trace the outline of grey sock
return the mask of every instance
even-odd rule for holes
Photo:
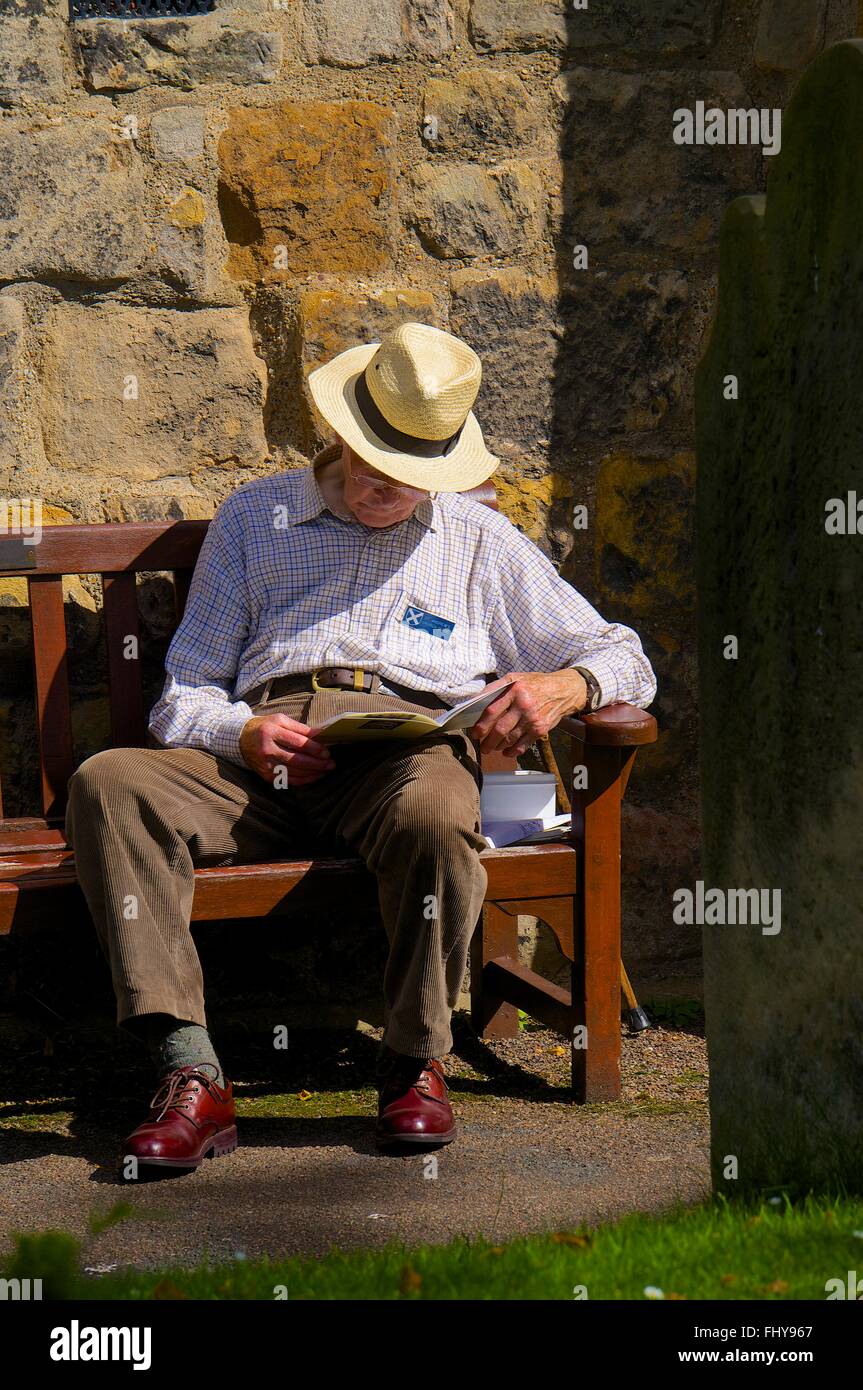
[[[161,1075],[183,1066],[199,1064],[209,1064],[209,1074],[215,1068],[215,1080],[217,1085],[224,1088],[225,1082],[220,1063],[207,1030],[200,1025],[181,1022],[167,1015],[155,1014],[146,1016],[143,1031],[150,1055],[157,1066]]]

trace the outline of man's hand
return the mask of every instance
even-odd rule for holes
[[[240,737],[240,749],[245,762],[267,781],[273,784],[279,768],[287,768],[287,786],[300,786],[313,782],[336,766],[327,748],[310,738],[311,728],[281,713],[274,713],[263,716],[253,716],[243,726]]]
[[[563,716],[583,710],[588,700],[587,684],[581,674],[573,669],[549,673],[525,672],[508,672],[504,679],[515,678],[515,683],[488,706],[470,732],[479,743],[482,754],[504,749],[509,756],[515,757],[524,752],[539,737],[547,733]]]

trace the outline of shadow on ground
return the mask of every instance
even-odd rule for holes
[[[179,1263],[265,1254],[322,1253],[334,1246],[376,1246],[394,1238],[413,1244],[478,1233],[498,1237],[592,1223],[634,1210],[657,1210],[706,1196],[709,1182],[705,1044],[697,1015],[677,1027],[624,1038],[624,1090],[620,1102],[578,1108],[569,1102],[568,1051],[550,1031],[528,1025],[516,1039],[485,1043],[474,1036],[465,1017],[456,1016],[454,1049],[446,1062],[459,1128],[458,1142],[437,1153],[382,1157],[372,1141],[379,1029],[292,1032],[287,1050],[276,1051],[268,1036],[225,1022],[218,1045],[237,1097],[241,1145],[235,1154],[206,1164],[195,1173],[125,1183],[117,1165],[123,1137],[143,1118],[154,1084],[148,1061],[137,1043],[101,1021],[53,1033],[47,1057],[41,1019],[3,1019],[4,1058],[0,1072],[0,1251],[9,1248],[11,1232],[59,1227],[83,1238],[90,1268]],[[87,1223],[119,1200],[130,1203],[132,1220],[91,1235]]]

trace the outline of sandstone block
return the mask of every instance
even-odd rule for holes
[[[8,488],[11,471],[20,460],[23,440],[23,413],[25,406],[25,365],[23,348],[25,325],[23,305],[9,294],[0,294],[0,477],[4,477],[0,489]]]
[[[554,472],[531,477],[520,470],[508,473],[500,468],[493,476],[500,510],[525,534],[542,548],[546,548],[549,525],[553,524],[552,511],[556,504],[567,504],[575,494],[575,482],[570,478]]]
[[[535,140],[538,128],[537,119],[521,80],[510,73],[494,73],[479,69],[460,73],[452,77],[429,79],[424,94],[424,139],[431,152],[471,152],[500,147],[509,148]]]
[[[0,166],[3,170],[2,213],[0,220],[0,279],[14,279],[58,275],[94,282],[127,279],[146,258],[145,188],[140,157],[133,141],[120,139],[104,119],[71,118],[32,131],[13,119],[0,125]]]
[[[337,288],[309,289],[300,295],[298,319],[301,369],[303,382],[311,371],[341,352],[360,343],[380,340],[383,334],[403,322],[420,322],[441,327],[433,295],[426,290],[402,289],[371,290],[345,285]],[[330,427],[317,416],[310,394],[306,393],[307,419],[316,426],[319,438],[331,435]]]
[[[63,305],[53,311],[44,352],[42,426],[48,460],[59,469],[80,469],[84,463],[93,474],[120,475],[129,483],[237,464],[254,465],[267,455],[261,417],[266,372],[253,350],[247,310],[227,309],[186,312],[115,307],[103,308]]]
[[[478,408],[498,451],[570,452],[574,440],[654,428],[679,400],[683,387],[679,345],[687,323],[687,287],[684,279],[670,271],[652,277],[638,272],[594,275],[584,271],[584,288],[560,293],[556,281],[542,281],[518,268],[492,271],[458,271],[451,277],[453,330],[463,335],[483,358],[484,370]]]
[[[69,9],[68,0],[0,0],[0,17],[5,21],[11,18],[51,17],[61,19],[68,20]]]
[[[73,27],[87,85],[94,90],[129,91],[155,84],[171,85],[189,89],[208,81],[244,85],[275,81],[282,63],[282,35],[214,14],[189,18],[135,21],[89,20],[77,22]]]
[[[721,13],[720,0],[608,0],[579,9],[547,0],[472,0],[470,18],[473,42],[480,51],[591,50],[623,51],[630,55],[674,54],[705,50],[716,40]]]
[[[443,259],[468,258],[491,254],[502,256],[516,255],[535,246],[541,235],[545,206],[545,197],[541,181],[532,168],[524,162],[510,161],[489,168],[474,164],[462,164],[441,168],[428,164],[420,166],[414,178],[414,222],[421,240],[428,251]]]
[[[565,50],[568,44],[568,17],[561,6],[548,0],[472,0],[470,8],[470,30],[473,43],[480,52],[489,52],[507,50],[532,51],[540,49]]]
[[[634,271],[591,273],[579,272],[560,298],[559,310],[562,332],[555,373],[555,421],[563,448],[572,434],[599,436],[607,440],[616,435],[655,430],[678,406],[688,386],[685,344],[693,335],[687,278],[673,270],[650,273]]]
[[[453,12],[450,0],[368,0],[367,4],[357,5],[354,0],[304,0],[304,42],[308,60],[350,68],[384,60],[443,58],[453,47]]]
[[[860,35],[863,31],[863,14],[860,10],[858,0],[828,0],[828,6],[824,37],[824,48],[837,42]]]
[[[167,160],[199,160],[204,154],[206,112],[203,107],[178,106],[165,108],[153,113],[150,120],[150,136],[154,152],[159,158]]]
[[[33,16],[26,18],[2,17],[2,44],[0,48],[0,106],[14,106],[28,100],[55,103],[61,102],[66,96],[67,27],[63,20]]]
[[[564,179],[564,235],[577,242],[594,243],[609,240],[628,245],[663,246],[688,251],[713,244],[724,206],[736,193],[756,186],[761,149],[752,145],[716,146],[675,144],[673,111],[693,107],[696,99],[725,110],[751,106],[735,73],[636,74],[577,67],[555,81],[562,104]],[[592,190],[589,199],[578,195],[583,189]]]
[[[491,450],[507,455],[548,448],[553,417],[554,364],[557,344],[555,325],[556,281],[542,280],[521,269],[507,268],[495,271],[463,270],[452,273],[450,330],[466,340],[480,356],[483,364],[482,384],[475,409]]]
[[[636,805],[628,797],[622,808],[623,955],[632,978],[681,975],[698,980],[701,973],[701,934],[698,928],[682,929],[667,916],[656,912],[657,899],[667,903],[682,883],[694,882],[700,871],[700,841],[698,820],[669,810]],[[640,762],[646,747],[637,755]]]
[[[387,109],[371,103],[350,101],[339,103],[282,103],[262,109],[237,109],[231,112],[230,124],[219,142],[220,177],[219,200],[226,236],[231,246],[226,271],[236,279],[282,282],[286,276],[318,271],[379,271],[389,264],[395,244],[393,213],[395,115]]]
[[[607,455],[601,462],[597,479],[594,523],[595,581],[598,589],[617,612],[624,606],[628,614],[649,616],[655,622],[679,621],[680,613],[694,606],[693,547],[694,457],[686,452],[661,460],[622,454]]]
[[[815,57],[823,43],[828,0],[762,0],[755,43],[755,61],[761,69],[786,72],[802,69]]]

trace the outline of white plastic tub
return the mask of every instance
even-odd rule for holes
[[[517,770],[513,772],[490,772],[484,774],[481,796],[481,809],[483,821],[498,822],[553,817],[557,814],[556,801],[556,780],[553,774],[530,770]]]

